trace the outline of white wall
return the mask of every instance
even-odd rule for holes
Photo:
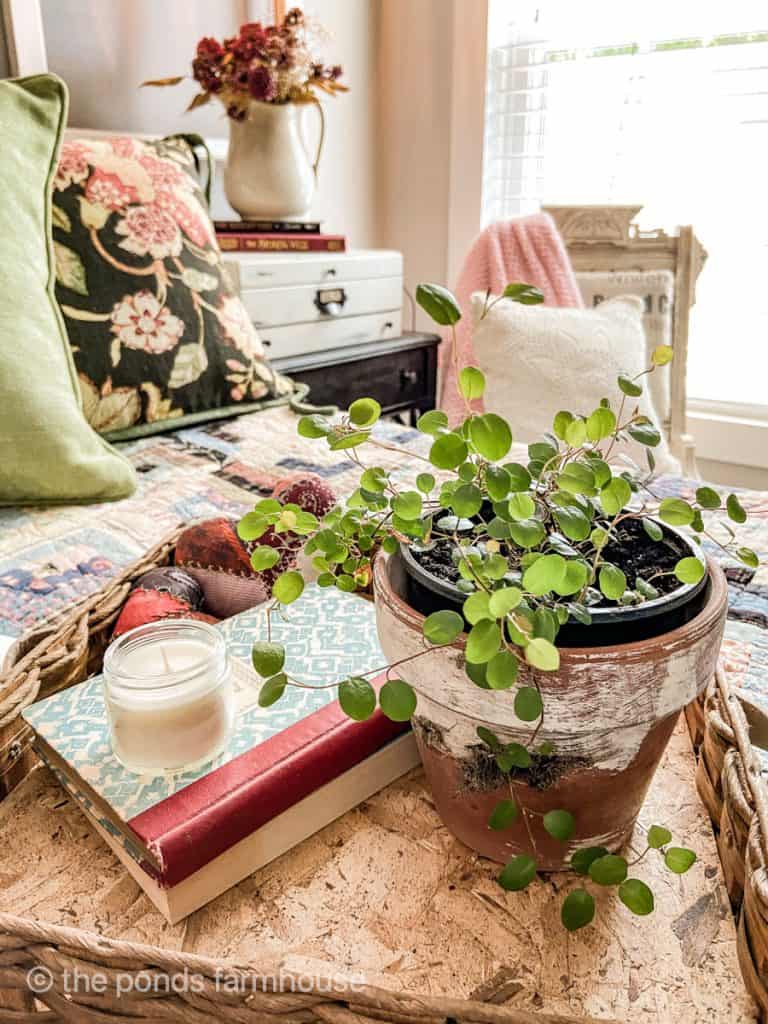
[[[436,282],[453,286],[467,248],[479,230],[486,36],[485,4],[472,0],[383,0],[379,38],[381,167],[379,185],[381,244],[404,251],[406,283],[412,291],[419,282]],[[425,328],[433,326],[420,312],[417,324]]]

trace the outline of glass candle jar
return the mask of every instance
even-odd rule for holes
[[[154,776],[197,768],[216,757],[224,748],[230,736],[235,713],[235,697],[224,638],[218,630],[203,622],[180,619],[142,625],[123,634],[108,647],[103,664],[105,695],[113,752],[122,765],[131,772]]]

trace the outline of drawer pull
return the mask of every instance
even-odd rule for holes
[[[418,372],[415,370],[408,370],[402,369],[400,372],[400,378],[401,388],[405,388],[409,385],[415,384],[418,380]]]
[[[327,288],[325,289],[319,289],[316,294],[315,304],[322,314],[330,316],[336,316],[340,315],[347,300],[347,296],[344,288]]]

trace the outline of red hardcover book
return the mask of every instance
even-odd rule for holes
[[[272,233],[238,232],[217,232],[217,241],[222,252],[236,251],[241,252],[346,252],[346,238],[340,235],[310,234],[289,235]]]
[[[409,723],[393,723],[378,711],[364,723],[353,722],[342,711],[331,690],[286,692],[287,705],[264,709],[257,704],[261,681],[244,661],[234,663],[238,711],[228,750],[213,764],[182,776],[136,777],[117,764],[111,751],[100,676],[30,706],[23,715],[35,731],[35,747],[99,832],[159,908],[172,922],[181,918],[368,797],[419,762]],[[370,671],[385,662],[376,639],[373,607],[359,598],[310,586],[292,608],[290,622],[272,621],[272,637],[285,643],[301,678],[326,679],[351,671]],[[238,651],[260,637],[263,627],[248,612],[220,626]],[[245,620],[247,632],[236,623]]]

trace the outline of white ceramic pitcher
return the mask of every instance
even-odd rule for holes
[[[321,127],[317,150],[314,161],[310,157],[302,133],[302,114],[306,105],[292,102],[281,104],[252,101],[246,118],[242,121],[230,120],[229,148],[224,174],[224,191],[231,206],[245,219],[300,219],[306,215],[316,188],[317,174],[325,130],[323,109],[319,102],[314,104],[320,115]]]

